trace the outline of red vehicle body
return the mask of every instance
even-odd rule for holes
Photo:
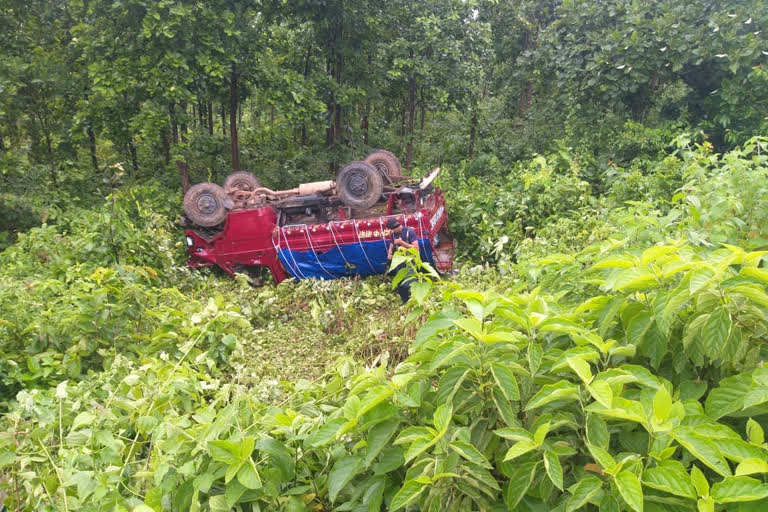
[[[261,267],[269,269],[276,284],[291,276],[299,279],[311,277],[330,279],[347,276],[381,274],[387,271],[386,248],[391,233],[386,227],[387,220],[395,216],[403,225],[413,228],[417,235],[422,259],[430,263],[440,272],[451,268],[454,251],[454,242],[449,229],[444,196],[441,189],[430,187],[426,190],[409,191],[414,194],[406,208],[395,194],[389,195],[385,211],[346,213],[340,207],[333,221],[301,224],[282,224],[280,210],[271,206],[229,211],[220,232],[207,236],[205,232],[193,229],[186,230],[186,240],[189,257],[188,265],[195,268],[216,265],[231,275],[240,268]]]

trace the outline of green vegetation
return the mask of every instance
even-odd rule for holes
[[[768,163],[765,10],[760,2],[517,2],[227,2],[62,0],[49,2],[6,2],[0,9],[0,352],[0,501],[11,511],[471,511],[756,511],[768,507],[768,269]],[[458,251],[455,275],[442,278],[418,272],[411,302],[402,308],[390,277],[294,282],[254,287],[244,275],[233,280],[215,271],[188,269],[178,218],[184,186],[209,179],[220,182],[229,169],[251,169],[266,184],[279,187],[332,176],[338,166],[377,147],[390,147],[416,175],[439,163]],[[418,265],[411,255],[397,255],[407,266]]]

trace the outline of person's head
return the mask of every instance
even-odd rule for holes
[[[392,231],[394,233],[399,233],[402,231],[402,227],[400,223],[397,219],[393,218],[389,218],[386,224],[386,227]]]

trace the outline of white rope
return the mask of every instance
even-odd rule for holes
[[[371,270],[371,272],[376,272],[369,259],[366,252],[361,240],[357,225],[357,221],[353,220],[353,224],[358,240],[358,242],[365,258],[369,267]]]
[[[285,241],[287,249],[288,250],[295,267],[295,273],[301,276],[301,278],[305,279],[307,275],[304,275],[295,259],[295,258],[291,249],[289,243],[287,236],[285,233],[284,228],[280,229],[283,234]]]
[[[346,258],[341,248],[338,243],[333,230],[333,223],[332,221],[328,223],[329,230],[332,236],[334,242],[337,248],[338,248],[343,260],[344,260],[345,264],[348,268],[354,266],[350,264],[350,263]]]
[[[320,260],[314,247],[311,240],[311,236],[309,234],[309,228],[305,223],[304,227],[306,236],[309,243],[310,247],[317,262],[323,271],[330,277],[333,279],[339,277],[332,274],[325,268]]]

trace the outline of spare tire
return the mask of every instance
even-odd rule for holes
[[[183,204],[185,213],[190,220],[199,226],[204,227],[211,227],[219,224],[225,220],[227,213],[226,205],[230,203],[222,187],[212,183],[203,183],[192,186],[184,196]]]
[[[372,206],[380,199],[383,189],[383,184],[382,177],[378,170],[371,164],[361,161],[353,161],[346,166],[337,174],[336,185],[339,197],[345,205],[357,209],[364,209]]]
[[[398,158],[391,152],[387,150],[379,149],[369,154],[365,159],[365,162],[370,164],[377,168],[384,176],[395,177],[401,177],[401,164]]]
[[[258,180],[253,174],[243,171],[239,171],[229,175],[224,182],[224,189],[227,194],[239,190],[252,191],[261,187],[261,186]]]

